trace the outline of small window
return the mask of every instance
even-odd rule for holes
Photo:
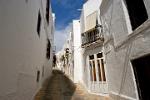
[[[39,82],[40,76],[40,71],[37,71],[37,80],[35,81]]]
[[[50,59],[50,51],[51,45],[49,39],[47,39],[47,54],[46,55],[47,59]]]
[[[144,0],[125,0],[127,7],[130,19],[132,28],[134,30],[138,27],[148,19],[148,15],[146,10],[145,5],[143,1]]]
[[[93,61],[93,69],[94,81],[97,81],[97,79],[96,76],[97,78],[96,74],[96,70],[95,61],[93,59],[92,63]]]
[[[98,53],[97,56],[97,58],[102,58],[103,56],[103,54],[102,53]]]
[[[49,4],[50,6],[49,2],[50,4],[49,0],[47,0],[46,11],[46,19],[48,24],[49,22],[49,6],[50,8]]]
[[[104,61],[105,60],[101,59],[101,65],[102,73],[102,77],[103,81],[106,81],[105,71],[104,66]]]
[[[94,55],[90,55],[89,58],[90,60],[94,59]]]
[[[101,71],[101,67],[100,60],[97,60],[98,72],[99,77],[99,81],[102,81],[102,76],[101,73],[102,75]]]
[[[40,37],[40,33],[41,23],[41,15],[39,10],[38,16],[37,29],[38,36]]]

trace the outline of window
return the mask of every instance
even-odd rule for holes
[[[92,68],[92,61],[89,61],[89,66],[90,64],[89,68],[90,66],[89,70],[90,68],[90,80],[93,81]]]
[[[49,4],[50,6],[49,2],[50,4],[49,0],[47,0],[46,11],[46,19],[48,24],[49,22]]]
[[[38,36],[40,37],[40,33],[41,23],[41,15],[39,10],[38,16],[37,29]]]
[[[96,78],[96,70],[95,65],[95,61],[93,59],[92,63],[93,61],[93,68],[94,80],[94,81],[98,80]]]
[[[89,64],[90,78],[91,81],[95,81],[106,82],[105,69],[104,62],[103,53],[101,52],[102,53],[95,54],[95,58],[94,60],[94,55],[90,55],[89,58]]]
[[[47,51],[46,55],[47,59],[50,59],[50,51],[51,45],[49,39],[47,39]]]
[[[89,63],[90,67],[89,65],[90,69],[90,77],[91,81],[96,81],[97,80],[96,77],[96,68],[95,64],[94,55],[90,55],[89,58]]]
[[[103,57],[102,53],[98,53],[97,56],[97,58],[102,58]]]
[[[125,1],[128,11],[131,23],[132,29],[134,30],[148,19],[147,11],[146,10],[143,0],[125,0]]]
[[[40,71],[37,71],[37,80],[35,81],[39,82],[40,76]]]
[[[90,60],[94,59],[94,55],[92,55],[90,56],[89,57]]]
[[[104,61],[105,60],[101,59],[101,65],[102,73],[102,77],[103,81],[106,81],[105,72],[104,65]]]
[[[98,53],[97,56],[97,63],[98,71],[99,81],[106,81],[105,71],[104,64],[103,53]]]

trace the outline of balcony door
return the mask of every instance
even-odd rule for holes
[[[105,70],[104,65],[104,61],[103,54],[102,53],[98,53],[97,56],[97,64],[98,70],[98,74],[99,78],[98,76],[100,82],[106,82]]]
[[[101,93],[106,93],[107,91],[107,85],[106,80],[105,69],[104,60],[103,53],[97,53],[99,54],[90,55],[89,58],[89,66],[90,80],[89,78],[90,82],[90,89],[92,92]]]
[[[91,82],[98,80],[96,79],[97,75],[96,77],[96,71],[95,64],[94,55],[90,55],[92,56],[89,56],[89,65],[90,69],[89,67],[90,71],[90,81],[93,81]]]

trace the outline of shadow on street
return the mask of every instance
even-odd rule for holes
[[[35,99],[36,100],[71,100],[76,88],[76,85],[62,72],[58,70],[53,70],[53,75],[48,79],[47,79],[43,85],[42,89],[36,94]]]

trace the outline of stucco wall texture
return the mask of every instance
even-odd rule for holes
[[[103,45],[101,44],[93,44],[89,47],[82,48],[81,54],[82,52],[82,62],[83,78],[83,83],[85,87],[86,87],[89,92],[91,92],[99,94],[103,94],[108,93],[107,84],[107,80],[105,84],[102,83],[104,82],[97,82],[99,81],[93,82],[90,80],[90,72],[89,57],[90,55],[98,54],[99,52],[103,52]],[[82,14],[81,15],[80,20],[81,34],[86,31],[88,25],[87,24],[87,20],[86,18],[90,15],[95,12],[97,13],[95,21],[98,20],[98,23],[101,24],[99,17],[100,16],[100,12],[99,8],[102,0],[88,0],[83,6]],[[95,65],[96,67],[96,72],[98,76],[98,72],[97,65]],[[90,27],[91,29],[95,27]],[[96,55],[95,55],[95,59],[96,59]],[[98,81],[98,77],[97,75],[97,79]]]
[[[73,20],[73,39],[74,53],[74,81],[75,83],[79,82],[83,82],[83,77],[82,62],[81,47],[81,37],[80,28],[80,24],[79,20]]]
[[[45,15],[46,11],[46,0],[1,0],[0,3],[0,81],[0,100],[32,100],[35,94],[40,87],[42,83],[47,77],[51,75],[51,63],[52,59],[48,60],[47,60],[46,56],[47,48],[47,41],[48,35],[51,32],[49,26],[45,27],[46,23]],[[36,30],[37,30],[38,13],[40,10],[42,20],[41,21],[41,25],[40,38],[38,35]],[[39,82],[36,82],[37,77],[37,73],[38,69],[40,72],[40,78]],[[42,78],[42,67],[44,67],[44,75]],[[51,59],[52,57],[52,49],[51,51]],[[50,16],[50,21],[52,20]],[[51,11],[50,9],[50,13],[51,15]],[[53,23],[49,23],[52,24],[53,26]],[[45,30],[48,29],[48,31]]]
[[[149,23],[149,19],[135,30],[131,32],[130,31],[129,23],[127,23],[127,21],[129,17],[127,17],[127,12],[124,10],[127,8],[123,8],[123,5],[124,1],[122,0],[106,0],[106,3],[102,2],[101,8],[100,6],[101,14],[102,24],[104,28],[104,34],[105,38],[104,49],[106,57],[106,62],[108,87],[110,95],[113,99],[114,100],[139,100],[137,88],[137,83],[136,85],[133,69],[131,62],[131,60],[141,57],[150,53],[150,37],[149,32],[150,32],[149,28],[150,24]],[[148,15],[150,16],[150,11],[149,7],[150,3],[148,0],[144,0]],[[105,7],[103,4],[106,4]]]

